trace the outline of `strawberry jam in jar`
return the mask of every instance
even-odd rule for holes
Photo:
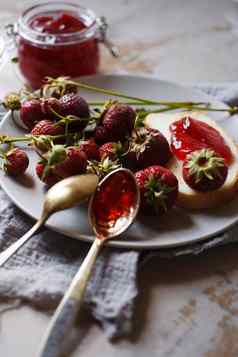
[[[100,58],[99,49],[99,42],[104,42],[108,48],[110,44],[105,35],[107,26],[104,18],[97,18],[92,11],[82,7],[76,2],[65,2],[57,1],[47,3],[37,4],[25,10],[15,26],[13,33],[16,38],[19,68],[21,73],[28,84],[30,84],[33,88],[37,88],[41,86],[45,77],[69,76],[75,78],[81,76],[94,74],[98,71]],[[112,53],[114,49],[110,48]]]

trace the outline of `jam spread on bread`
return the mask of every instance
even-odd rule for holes
[[[184,161],[187,155],[195,151],[200,150],[206,148],[214,150],[218,154],[223,158],[228,166],[232,161],[233,157],[230,149],[221,135],[216,129],[204,122],[199,120],[196,120],[188,116],[174,122],[170,125],[171,139],[171,149],[174,155],[180,160]]]

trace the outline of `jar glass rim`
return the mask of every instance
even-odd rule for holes
[[[84,42],[89,39],[95,36],[99,29],[97,18],[94,12],[91,10],[78,4],[77,2],[71,1],[64,1],[58,0],[53,2],[40,2],[27,7],[23,12],[19,19],[17,24],[18,30],[18,34],[25,39],[36,44],[49,46],[47,45],[61,46],[67,44],[72,44],[80,42]],[[86,25],[86,28],[79,31],[65,33],[55,34],[45,33],[41,33],[33,29],[29,25],[29,20],[38,15],[48,11],[71,11],[76,12]]]

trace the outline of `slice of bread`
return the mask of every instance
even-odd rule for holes
[[[166,166],[175,174],[179,182],[179,186],[178,205],[190,209],[212,208],[225,203],[233,198],[238,188],[238,148],[231,138],[227,135],[217,122],[214,121],[202,113],[194,112],[182,112],[178,113],[157,113],[148,115],[145,120],[145,126],[161,131],[170,143],[171,135],[169,128],[170,124],[186,116],[188,116],[205,122],[216,129],[220,133],[231,150],[233,155],[233,160],[229,167],[227,178],[223,186],[216,190],[204,193],[192,189],[183,181],[182,168],[183,162],[179,160],[174,156],[171,159]]]

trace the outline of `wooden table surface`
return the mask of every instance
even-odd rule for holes
[[[140,291],[135,312],[134,331],[130,339],[124,339],[112,344],[108,342],[100,328],[85,315],[82,324],[82,331],[79,327],[79,344],[71,356],[138,357],[146,356],[155,357],[238,357],[238,252],[237,245],[216,249],[197,257],[184,257],[173,260],[163,260],[155,258],[140,270],[138,281]],[[114,60],[105,54],[102,68],[104,72],[125,72],[141,74],[146,73],[158,75],[160,78],[189,83],[199,81],[233,81],[238,79],[238,39],[226,18],[232,7],[231,0],[155,0],[119,0],[115,2],[108,0],[86,0],[81,2],[93,9],[98,13],[106,15],[112,26],[111,35],[120,47],[122,58],[120,62]],[[0,355],[6,357],[34,357],[41,337],[49,321],[49,316],[26,305],[13,311],[7,312],[0,317]],[[14,12],[21,2],[9,0],[0,4],[0,11]],[[11,87],[10,80],[12,74],[6,69],[1,75],[1,94],[6,89]]]

